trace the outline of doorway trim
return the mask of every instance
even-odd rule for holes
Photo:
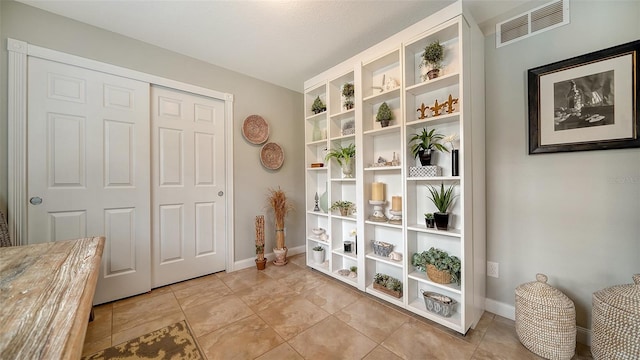
[[[226,213],[225,223],[227,238],[225,242],[226,250],[226,271],[230,272],[234,270],[234,230],[233,153],[233,94],[221,92],[113,65],[33,45],[26,42],[9,38],[7,43],[8,57],[8,203],[8,221],[10,237],[14,245],[26,245],[27,237],[27,190],[26,186],[27,166],[27,76],[28,72],[27,61],[29,56],[45,59],[145,82],[225,101],[225,149],[226,193],[225,201]]]

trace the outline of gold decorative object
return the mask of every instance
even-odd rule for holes
[[[430,108],[424,105],[426,104],[422,103],[420,108],[417,109],[418,112],[420,112],[420,115],[418,119],[424,119],[427,117],[425,113],[427,109],[428,111]]]
[[[441,115],[440,112],[445,106],[446,108],[446,103],[442,104],[438,104],[438,102],[436,99],[434,106],[429,108],[433,111],[433,116],[435,117]]]
[[[458,103],[459,98],[452,98],[452,95],[450,94],[446,103],[445,103],[447,107],[447,113],[450,114],[454,112],[453,105]]]

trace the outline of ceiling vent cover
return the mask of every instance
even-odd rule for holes
[[[496,24],[496,47],[500,47],[511,43],[569,23],[569,0],[557,0],[500,23]]]

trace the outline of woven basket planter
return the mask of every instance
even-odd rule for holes
[[[634,284],[612,286],[594,293],[592,299],[592,334],[591,351],[594,359],[608,359],[625,360],[640,359],[640,274],[635,274],[633,278]]]
[[[427,267],[426,271],[428,276],[430,280],[436,283],[443,284],[448,284],[452,282],[452,277],[450,273],[446,271],[442,271],[437,269],[434,265],[428,264]]]
[[[547,278],[544,274],[536,274],[536,281],[523,284],[515,289],[515,311],[516,332],[521,343],[532,352],[547,359],[558,360],[568,360],[572,358],[575,352],[576,340],[576,316],[574,303],[568,297],[558,290],[546,284]]]

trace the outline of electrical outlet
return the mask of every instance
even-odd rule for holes
[[[499,278],[499,264],[496,262],[492,262],[488,261],[487,264],[487,276],[497,278]]]

